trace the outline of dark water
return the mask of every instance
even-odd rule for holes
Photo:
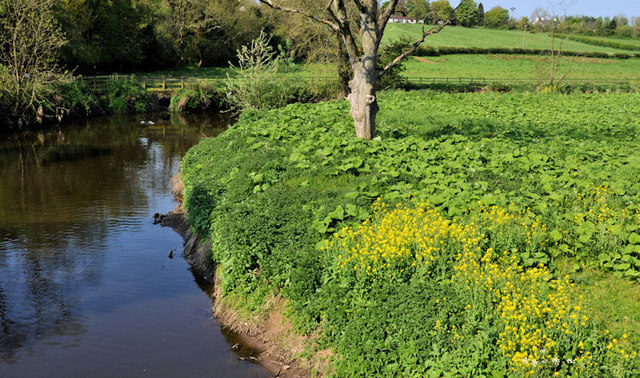
[[[214,136],[223,131],[226,121],[220,117],[171,118],[154,114],[155,126],[142,126],[139,119],[107,118],[51,131],[19,136],[2,136],[0,140],[0,377],[27,376],[176,376],[251,377],[269,375],[262,367],[239,359],[212,316],[211,288],[194,277],[182,256],[182,238],[171,230],[151,225],[154,212],[166,212],[177,206],[170,192],[170,180],[186,151],[204,136]],[[168,257],[171,249],[176,250],[173,260]]]

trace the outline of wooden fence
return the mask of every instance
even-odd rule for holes
[[[143,86],[147,91],[170,92],[183,89],[186,87],[201,84],[214,84],[221,83],[227,79],[226,77],[180,77],[158,76],[135,76],[135,80]],[[81,76],[76,79],[95,89],[105,88],[111,80],[128,80],[133,76],[121,75],[108,75],[106,76]],[[321,82],[326,83],[337,82],[337,77],[301,77],[281,75],[282,76],[274,76],[274,79],[295,82]]]
[[[408,84],[419,87],[440,84],[478,85],[505,84],[536,84],[546,82],[542,79],[528,78],[504,78],[462,77],[411,77],[405,79]],[[180,90],[188,86],[200,83],[209,84],[221,83],[227,78],[223,77],[179,77],[157,76],[136,76],[135,80],[143,86],[147,91],[170,92]],[[564,78],[561,83],[576,84],[580,83],[603,84],[640,85],[640,77],[629,77],[625,78]],[[115,79],[129,80],[132,76],[120,75],[112,75],[110,76],[81,76],[77,79],[94,88],[103,88],[107,86],[110,80]],[[337,82],[337,77],[302,77],[286,76],[274,76],[274,79],[296,82],[316,82],[321,81],[325,83]]]

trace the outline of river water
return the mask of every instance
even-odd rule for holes
[[[141,125],[141,118],[119,117],[97,119],[49,131],[16,136],[0,136],[0,377],[174,376],[251,377],[269,376],[262,366],[244,360],[232,350],[233,336],[224,333],[212,315],[211,287],[194,276],[182,256],[182,238],[170,229],[151,224],[153,213],[167,213],[177,205],[170,192],[170,178],[177,171],[181,157],[204,136],[215,136],[224,130],[228,121],[219,115],[195,116],[188,118],[157,114],[149,116],[156,124]]]

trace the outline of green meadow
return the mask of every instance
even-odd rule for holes
[[[479,28],[469,28],[453,26],[447,26],[439,33],[428,37],[423,46],[448,47],[507,48],[522,48],[524,39],[526,49],[550,49],[552,39],[549,34],[526,32],[515,30],[506,30]],[[404,37],[414,40],[420,37],[422,30],[422,25],[394,24],[388,24],[383,43],[390,43]],[[565,51],[617,53],[630,53],[626,50],[599,46],[567,40],[561,45]]]

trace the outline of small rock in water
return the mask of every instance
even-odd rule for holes
[[[174,250],[172,249],[171,248],[169,255],[167,256],[171,259],[173,258],[173,254]]]

